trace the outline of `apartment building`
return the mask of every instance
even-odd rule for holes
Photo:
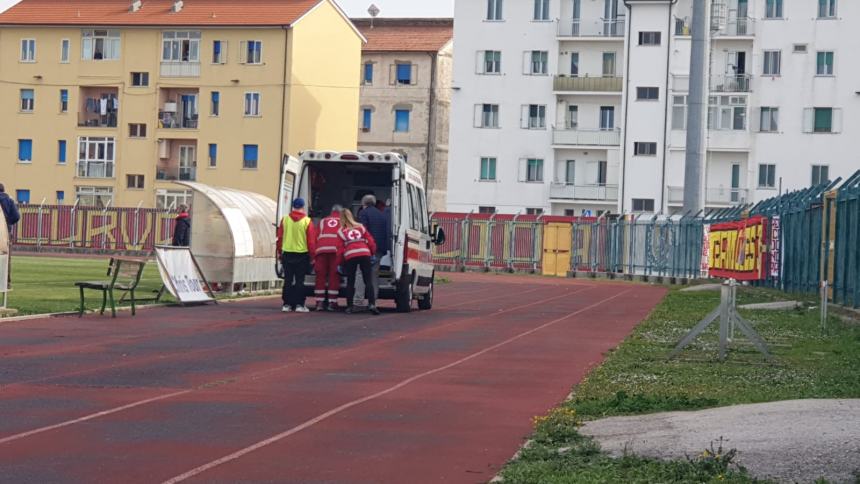
[[[449,209],[459,211],[596,215],[606,211],[617,213],[676,213],[682,208],[689,80],[692,2],[688,0],[485,0],[455,4],[455,33],[459,50],[454,65],[451,154],[449,168]],[[768,198],[779,193],[853,173],[860,165],[860,156],[850,147],[850,135],[860,130],[860,66],[849,58],[860,46],[860,37],[852,30],[860,25],[860,3],[841,0],[716,0],[710,2],[707,38],[707,96],[703,203],[711,209]]]
[[[360,107],[358,144],[361,151],[398,152],[424,174],[429,206],[432,211],[444,210],[446,205],[449,124],[453,54],[453,19],[354,19],[355,24],[367,40],[362,53]]]
[[[166,207],[185,202],[188,193],[174,181],[192,181],[253,191],[275,198],[281,155],[308,149],[356,150],[359,88],[355,72],[364,38],[332,0],[244,0],[238,3],[219,0],[25,0],[0,15],[0,164],[0,177],[10,193],[23,203]]]

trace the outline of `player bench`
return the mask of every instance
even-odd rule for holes
[[[85,313],[85,290],[94,290],[102,292],[102,306],[99,314],[104,314],[108,301],[110,302],[112,317],[116,317],[116,299],[114,294],[115,290],[123,291],[123,296],[120,300],[125,297],[125,293],[130,294],[131,310],[133,316],[136,312],[136,305],[135,290],[140,282],[146,261],[139,259],[116,257],[110,259],[107,275],[111,279],[104,281],[85,281],[75,282],[75,286],[80,289],[80,303],[79,318]]]

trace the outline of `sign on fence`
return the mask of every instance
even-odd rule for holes
[[[188,247],[178,247],[156,246],[155,251],[159,269],[163,282],[168,291],[181,303],[196,303],[214,301],[214,296],[197,263]]]
[[[710,226],[706,224],[702,224],[703,231],[703,235],[700,271],[700,277],[705,278],[710,277],[709,273],[710,259],[709,261],[710,245]]]
[[[774,279],[779,279],[780,275],[782,251],[781,248],[781,223],[780,216],[776,215],[771,217],[770,221],[771,225],[770,254],[770,276]]]
[[[708,245],[709,255],[709,272],[711,277],[729,278],[748,281],[765,279],[767,274],[766,269],[766,261],[764,255],[769,233],[767,229],[767,219],[763,217],[755,217],[735,222],[728,222],[710,225],[709,241]]]

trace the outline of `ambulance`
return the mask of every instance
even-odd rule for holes
[[[392,250],[380,260],[379,299],[394,299],[398,312],[410,312],[415,301],[421,310],[430,310],[433,304],[435,280],[435,271],[432,255],[433,246],[444,244],[445,232],[431,224],[427,204],[424,182],[419,171],[406,163],[402,156],[395,153],[306,151],[295,157],[285,156],[282,161],[276,224],[289,212],[293,200],[298,197],[306,200],[309,216],[317,223],[329,213],[332,206],[338,204],[350,209],[357,216],[363,196],[370,194],[387,203],[391,221],[389,246]],[[315,276],[311,275],[306,280],[307,293],[312,295]],[[340,296],[345,297],[345,282]]]

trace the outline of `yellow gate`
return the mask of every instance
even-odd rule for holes
[[[572,225],[565,223],[551,223],[544,226],[542,268],[543,275],[566,277],[570,269],[571,255]]]

